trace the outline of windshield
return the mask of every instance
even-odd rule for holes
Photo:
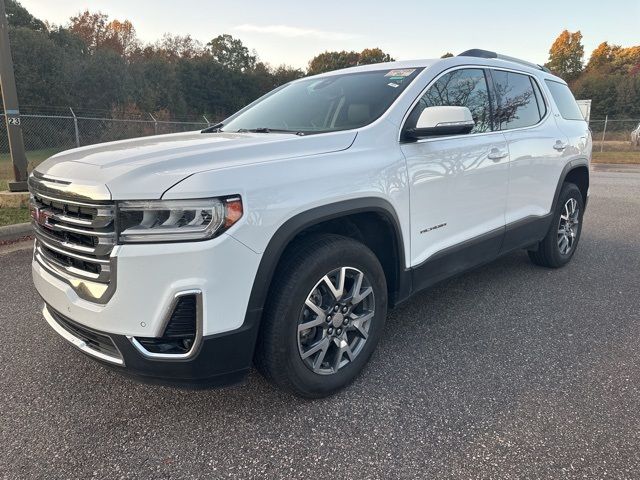
[[[276,91],[223,125],[222,131],[233,132],[244,131],[273,132],[284,131],[301,134],[306,134],[336,131],[361,127],[372,122],[382,115],[422,69],[418,68],[405,68],[341,74],[320,78],[312,78],[291,83]]]

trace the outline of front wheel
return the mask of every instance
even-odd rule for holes
[[[344,387],[354,379],[368,361],[380,337],[386,316],[387,304],[387,289],[383,270],[375,254],[364,245],[352,239],[335,235],[321,235],[311,237],[299,243],[286,252],[285,259],[274,276],[256,350],[256,367],[271,381],[301,396],[315,398],[326,396]]]
[[[537,251],[528,251],[532,263],[551,268],[560,268],[569,262],[576,251],[581,234],[582,222],[584,211],[584,203],[582,195],[578,187],[571,183],[565,183],[562,188],[549,230],[546,236],[538,245]]]

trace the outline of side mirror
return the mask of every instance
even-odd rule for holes
[[[475,125],[470,111],[467,107],[455,106],[436,106],[424,108],[417,121],[415,128],[410,128],[406,130],[405,135],[409,138],[416,139],[433,136],[464,134],[470,133]]]

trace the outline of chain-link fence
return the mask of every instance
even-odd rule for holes
[[[90,116],[77,116],[71,112],[69,115],[31,114],[23,114],[20,118],[27,155],[46,150],[49,153],[86,145],[137,137],[202,129],[209,125],[208,119],[204,117],[199,121],[155,120],[154,116],[148,115],[149,119],[131,118],[110,118]],[[9,149],[4,115],[0,113],[0,155],[8,155]]]
[[[591,119],[589,125],[592,131],[594,147],[594,151],[601,152],[630,151],[640,151],[640,134],[636,133],[640,127],[640,119],[622,119],[606,117],[602,119]]]
[[[39,110],[32,108],[25,109],[30,113],[25,113],[20,116],[22,130],[29,170],[50,156],[61,151],[82,146],[111,141],[153,135],[200,130],[212,124],[205,115],[198,118],[175,120],[156,119],[152,114],[141,114],[120,118],[100,114],[105,112],[86,111],[81,114],[70,109],[43,108]],[[6,188],[6,181],[13,179],[13,171],[10,155],[4,114],[0,114],[0,191]]]

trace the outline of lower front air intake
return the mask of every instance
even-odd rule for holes
[[[161,337],[128,337],[137,350],[146,357],[171,360],[177,360],[190,358],[196,353],[202,338],[202,293],[198,290],[179,292],[175,297]]]

